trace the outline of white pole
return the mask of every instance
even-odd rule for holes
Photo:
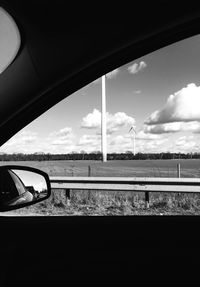
[[[101,149],[103,158],[103,162],[106,162],[107,160],[107,152],[106,147],[107,149],[106,138],[106,94],[105,77],[106,79],[105,75],[103,76],[102,77],[102,105],[101,122]]]
[[[135,157],[135,131],[133,131],[133,153]]]
[[[135,151],[135,138],[136,132],[134,128],[132,126],[129,131],[130,133],[132,130],[133,136],[133,153],[134,157],[136,152]]]

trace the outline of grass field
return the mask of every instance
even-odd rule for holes
[[[146,209],[143,193],[120,192],[104,191],[71,191],[71,196],[70,203],[67,199],[64,191],[53,190],[50,198],[45,201],[29,207],[10,212],[4,212],[3,215],[83,215],[147,215],[200,215],[200,194],[186,194],[150,193],[150,208]],[[200,160],[192,160],[147,160],[125,161],[111,161],[104,163],[93,161],[56,161],[26,162],[0,162],[0,165],[10,164],[24,165],[31,166],[42,170],[46,172],[51,176],[88,176],[90,165],[90,176],[103,176],[154,177],[177,177],[177,164],[179,163],[181,167],[181,177],[200,177]]]
[[[108,161],[107,163],[103,163],[99,161],[40,161],[0,162],[0,165],[10,164],[9,165],[15,164],[20,165],[31,166],[42,170],[46,172],[51,176],[88,176],[88,166],[92,167],[91,168],[91,176],[131,176],[164,177],[177,177],[177,164],[180,163],[181,167],[181,177],[200,177],[200,160],[198,159],[184,160],[140,160]]]

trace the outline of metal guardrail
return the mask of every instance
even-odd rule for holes
[[[66,190],[66,194],[69,199],[70,197],[70,189],[83,190],[105,190],[124,191],[141,192],[145,192],[145,198],[146,206],[149,207],[149,192],[189,193],[200,193],[200,178],[166,178],[132,177],[64,177],[55,177],[51,176],[50,179],[52,189],[62,189]]]

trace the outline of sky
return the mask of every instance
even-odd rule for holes
[[[41,175],[34,172],[26,171],[27,170],[22,170],[12,169],[13,172],[18,175],[18,176],[21,180],[25,186],[33,186],[34,190],[38,191],[39,192],[44,191],[42,190],[47,190],[47,184],[45,178]]]
[[[135,145],[136,151],[145,153],[152,152],[182,152],[189,153],[200,152],[200,59],[199,55],[200,47],[200,36],[195,36],[158,50],[133,61],[112,71],[106,75],[107,136],[107,152],[122,152],[133,151],[133,133],[128,131],[134,126],[136,133]],[[100,78],[66,98],[31,123],[13,137],[0,148],[0,152],[11,153],[51,153],[90,152],[101,151],[101,78]]]

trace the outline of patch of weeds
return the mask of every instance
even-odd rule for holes
[[[165,201],[156,201],[152,203],[152,208],[164,208],[168,207],[168,203]]]
[[[107,207],[106,210],[106,215],[112,216],[119,215],[123,215],[123,208],[121,207],[113,206],[109,206],[111,207]]]
[[[65,208],[66,206],[62,203],[64,202],[58,202],[53,204],[55,205],[53,206],[60,208]]]
[[[173,209],[173,202],[172,198],[168,198],[167,203],[167,207],[171,209],[172,207]]]
[[[134,202],[134,206],[133,207],[137,209],[144,209],[145,208],[145,204],[144,200],[139,200]]]
[[[133,210],[132,206],[128,205],[125,205],[124,208],[124,213],[123,211],[124,215],[132,215],[133,214]]]
[[[185,202],[180,202],[179,205],[179,207],[183,208],[185,210],[190,210],[191,208],[191,204],[187,201],[183,201]]]

